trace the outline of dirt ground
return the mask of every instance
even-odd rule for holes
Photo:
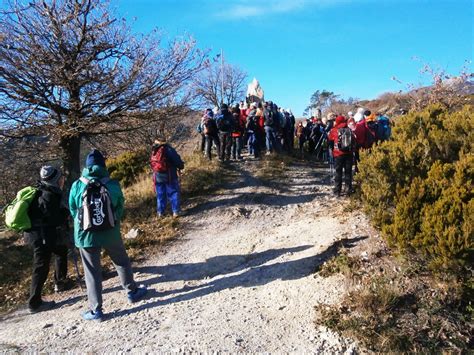
[[[269,183],[264,183],[255,175],[260,163],[250,160],[229,163],[234,165],[239,178],[206,199],[187,201],[181,227],[183,236],[164,251],[149,258],[145,263],[134,266],[136,280],[150,288],[147,297],[141,302],[129,304],[116,276],[104,281],[104,310],[107,319],[101,323],[82,321],[79,313],[87,307],[86,298],[77,290],[52,296],[58,306],[50,311],[32,315],[21,309],[2,317],[0,331],[0,350],[11,350],[47,352],[73,351],[78,353],[91,352],[233,352],[352,353],[360,350],[355,342],[343,338],[323,327],[315,327],[315,304],[336,304],[345,292],[344,278],[340,275],[323,278],[315,274],[322,263],[335,254],[337,241],[346,240],[346,246],[364,254],[364,244],[375,237],[366,217],[359,211],[350,211],[348,198],[336,200],[332,195],[328,168],[303,161],[292,164],[284,175]]]

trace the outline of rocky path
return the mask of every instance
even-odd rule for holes
[[[108,313],[106,321],[99,323],[81,321],[79,314],[86,306],[86,301],[77,291],[55,297],[60,307],[48,312],[32,315],[21,309],[1,319],[0,343],[3,348],[25,351],[56,352],[70,350],[78,353],[131,351],[136,352],[273,352],[318,353],[351,352],[357,347],[354,343],[314,324],[316,303],[337,303],[345,289],[341,277],[322,278],[314,274],[317,268],[335,252],[335,243],[344,238],[354,245],[368,233],[362,226],[368,224],[364,216],[356,212],[342,212],[346,203],[336,201],[331,195],[327,171],[310,164],[296,163],[278,184],[262,184],[255,176],[256,162],[247,161],[236,164],[240,178],[203,203],[189,205],[187,217],[183,217],[184,236],[164,252],[157,254],[141,265],[135,265],[136,280],[149,286],[149,293],[145,300],[132,305],[128,304],[115,276],[104,282],[104,311]]]

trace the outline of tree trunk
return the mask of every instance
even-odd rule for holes
[[[75,180],[79,178],[81,173],[80,168],[80,151],[81,137],[78,135],[68,135],[60,138],[59,144],[61,148],[62,152],[62,159],[64,167],[64,174],[66,175],[65,190],[67,191]]]

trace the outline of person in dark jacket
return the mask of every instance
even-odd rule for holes
[[[74,220],[74,241],[76,246],[80,251],[85,277],[89,307],[90,308],[81,314],[82,318],[87,321],[102,321],[104,317],[102,306],[102,270],[100,261],[102,248],[106,251],[114,265],[123,288],[127,293],[127,298],[130,303],[137,302],[147,294],[147,288],[142,285],[138,286],[133,277],[132,267],[121,237],[120,223],[124,210],[124,197],[120,186],[117,180],[110,179],[103,155],[100,151],[94,149],[88,154],[81,178],[75,181],[72,185],[69,196],[70,212]],[[113,227],[103,230],[84,230],[81,219],[85,214],[82,208],[83,197],[87,187],[86,181],[97,181],[101,182],[107,189],[115,219]],[[100,210],[98,215],[105,215],[102,204],[97,204]]]
[[[352,187],[352,173],[353,155],[355,143],[355,137],[351,130],[348,127],[346,118],[343,116],[338,116],[335,121],[335,124],[329,133],[328,140],[334,144],[333,153],[335,164],[335,186],[333,191],[335,195],[339,196],[341,194],[342,182],[342,173],[344,169],[344,175],[345,193],[350,194],[353,192]],[[352,144],[349,150],[343,150],[339,149],[338,141],[339,137],[339,130],[346,128],[350,131]]]
[[[220,114],[216,115],[215,118],[217,126],[219,133],[219,138],[221,146],[219,154],[219,160],[222,161],[226,160],[226,161],[230,160],[231,153],[232,139],[231,135],[234,129],[234,120],[232,114],[229,110],[227,104],[222,104]]]
[[[155,140],[155,143],[152,148],[152,153],[158,150],[161,146],[165,145],[165,155],[168,168],[166,172],[154,172],[154,177],[155,189],[157,196],[157,215],[160,217],[164,215],[168,199],[171,204],[172,213],[175,218],[180,215],[180,195],[179,170],[184,169],[184,163],[176,150],[169,145],[163,137],[160,137]]]
[[[62,190],[64,183],[64,178],[61,174],[60,170],[51,166],[43,166],[40,171],[40,180],[37,186],[37,191],[34,198],[29,207],[28,214],[32,224],[31,229],[24,231],[25,240],[33,247],[33,269],[30,294],[28,305],[30,313],[34,313],[50,309],[54,306],[54,301],[48,302],[42,300],[41,293],[49,272],[50,263],[53,253],[55,257],[55,271],[54,275],[55,291],[60,291],[63,289],[67,274],[67,255],[68,251],[66,234],[67,220],[69,213],[68,209],[62,204]]]

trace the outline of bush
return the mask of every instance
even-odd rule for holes
[[[144,149],[132,152],[127,152],[122,154],[117,157],[107,160],[107,166],[109,171],[112,178],[119,180],[122,185],[126,187],[129,186],[136,181],[136,178],[142,173],[143,173],[148,165],[149,152]]]
[[[433,266],[454,270],[472,266],[474,244],[473,235],[474,157],[473,150],[474,138],[473,115],[474,111],[472,106],[467,106],[457,112],[451,113],[439,106],[432,106],[424,111],[400,117],[393,131],[393,140],[378,145],[370,153],[366,152],[361,153],[360,172],[356,178],[360,182],[361,198],[367,211],[390,244],[404,250],[416,251],[426,256]]]

